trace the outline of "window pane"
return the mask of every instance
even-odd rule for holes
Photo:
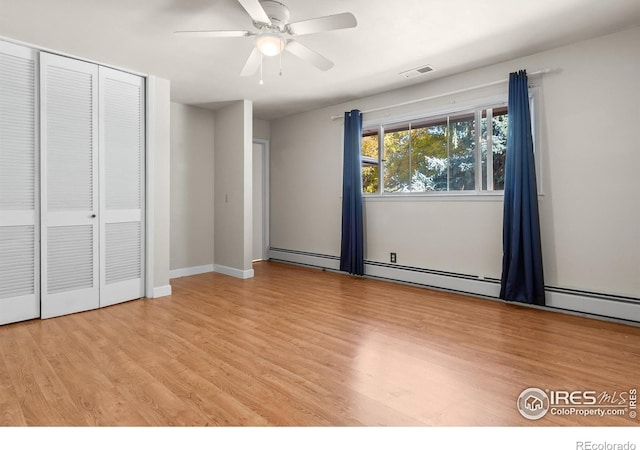
[[[449,191],[466,190],[475,190],[475,115],[471,113],[469,114],[449,118],[449,157],[450,170]]]
[[[379,190],[379,172],[378,161],[379,149],[378,130],[371,130],[363,132],[362,145],[362,189],[363,193],[377,193]]]
[[[493,167],[493,178],[494,190],[504,190],[505,163],[507,146],[507,133],[508,115],[506,107],[493,109],[493,115],[492,126],[493,130],[492,141]]]
[[[402,128],[396,127],[390,131],[385,131],[384,136],[384,156],[385,160],[384,169],[384,188],[385,192],[406,192],[410,191],[411,158],[410,149],[410,136],[408,125]]]
[[[362,165],[362,189],[363,193],[378,193],[379,189],[379,169],[378,165]]]
[[[411,187],[413,192],[442,191],[447,191],[447,172],[448,164],[447,153],[446,118],[426,123],[419,123],[413,124],[411,132],[412,160],[412,168]]]
[[[488,128],[487,110],[482,110],[480,130],[481,130],[480,142],[481,148],[481,157],[482,185],[481,190],[487,190],[487,149],[488,145],[487,138]]]
[[[376,160],[378,159],[379,147],[378,130],[372,130],[363,132],[362,143],[362,156],[372,158]]]

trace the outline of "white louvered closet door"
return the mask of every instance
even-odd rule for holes
[[[39,278],[39,268],[37,174],[37,126],[35,60],[36,56],[33,50],[0,41],[0,325],[40,317]]]
[[[40,53],[41,152],[41,229],[42,267],[41,312],[43,319],[99,307],[99,292],[98,165],[98,65],[49,54]]]
[[[100,181],[100,235],[100,307],[144,297],[144,275],[143,271],[144,239],[144,175],[145,123],[144,79],[140,77],[100,66],[99,76]]]

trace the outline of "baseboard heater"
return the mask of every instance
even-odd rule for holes
[[[477,276],[369,261],[365,261],[365,276],[373,278],[444,290],[491,299],[499,300],[500,285],[499,280],[490,278],[481,278]],[[591,316],[616,321],[640,325],[640,298],[627,297],[548,286],[544,289],[546,293],[546,306],[541,309],[555,310],[577,315]],[[270,260],[312,267],[326,270],[339,271],[339,257],[321,254],[277,248],[270,248],[268,254]]]

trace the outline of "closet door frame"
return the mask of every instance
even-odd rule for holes
[[[145,267],[145,273],[144,290],[146,298],[153,298],[165,296],[171,294],[171,286],[155,288],[155,205],[155,158],[156,138],[157,106],[155,93],[156,91],[156,77],[152,76],[144,76],[145,88],[145,130],[146,134],[145,145]]]
[[[45,199],[46,175],[43,171],[42,156],[42,105],[43,99],[42,92],[41,55],[45,54],[67,58],[80,62],[113,69],[126,74],[131,74],[141,78],[143,96],[142,109],[144,115],[143,185],[141,214],[142,246],[142,258],[141,297],[152,298],[170,295],[171,291],[170,285],[155,287],[155,235],[154,216],[155,167],[153,151],[158,130],[155,121],[159,114],[156,96],[156,77],[146,74],[110,66],[103,66],[96,62],[61,52],[52,51],[32,44],[10,39],[0,38],[0,51],[22,57],[26,56],[34,61],[34,110],[35,168],[34,185],[35,193],[33,213],[26,211],[17,215],[22,217],[29,216],[29,221],[34,226],[34,294],[11,299],[3,305],[0,300],[0,325],[41,317],[45,318],[50,317],[42,309],[42,298],[45,293],[43,267],[45,255],[43,253],[47,221],[42,213]],[[33,300],[28,313],[15,315],[6,306],[19,300],[18,304],[29,299]],[[17,225],[25,222],[16,216],[10,217],[6,213],[0,219],[0,225]],[[103,231],[99,226],[98,233]],[[99,275],[98,282],[103,280]],[[100,252],[96,255],[100,260]]]
[[[34,122],[34,199],[34,210],[12,211],[8,214],[0,214],[0,227],[9,226],[34,226],[34,254],[34,293],[0,299],[0,325],[32,319],[40,317],[40,309],[41,305],[40,298],[41,293],[40,278],[40,194],[40,121],[39,106],[40,102],[39,95],[39,65],[38,50],[4,41],[0,41],[0,52],[6,55],[33,60],[33,78],[34,96],[33,100]]]

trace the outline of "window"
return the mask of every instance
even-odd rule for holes
[[[507,107],[488,108],[482,111],[482,119],[481,123],[482,137],[481,145],[482,153],[482,190],[504,190],[504,185],[505,163],[507,143],[507,124],[508,120]]]
[[[379,191],[379,134],[377,129],[375,130],[366,131],[363,133],[362,144],[362,184],[364,193],[375,193]]]
[[[396,123],[382,124],[375,127],[364,128],[362,143],[362,170],[363,194],[401,194],[405,193],[503,191],[504,183],[508,114],[505,102],[447,114]]]

